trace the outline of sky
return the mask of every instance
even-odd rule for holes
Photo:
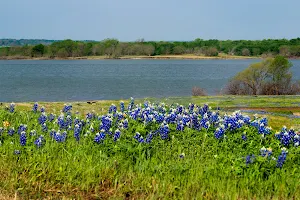
[[[63,39],[84,40],[95,40],[99,41],[108,38],[115,38],[121,41],[133,41],[143,38],[147,41],[189,41],[197,38],[206,39],[234,40],[243,39],[255,40],[258,39],[267,39],[284,38],[288,39],[300,37],[300,11],[300,0],[0,0],[0,39],[6,38],[21,39],[52,39],[59,40]]]

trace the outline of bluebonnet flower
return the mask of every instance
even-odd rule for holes
[[[89,131],[93,133],[95,130],[92,124],[89,129]]]
[[[142,136],[138,139],[139,144],[140,143],[144,143],[145,142]]]
[[[134,99],[135,98],[131,97],[131,100],[128,106],[128,111],[131,111],[134,105]]]
[[[74,136],[77,142],[78,141],[80,140],[80,132],[81,130],[79,124],[76,124],[74,130]]]
[[[259,124],[258,120],[255,120],[251,122],[250,125],[257,128],[258,129],[259,128]]]
[[[194,104],[190,103],[189,102],[188,110],[189,108],[189,112],[191,115],[194,111]]]
[[[21,151],[19,150],[14,150],[14,154],[17,155],[21,154]]]
[[[296,135],[293,137],[294,146],[298,147],[300,142],[300,136],[298,134],[294,134]]]
[[[147,143],[151,143],[152,140],[154,135],[151,131],[147,136],[146,139],[145,143],[146,142]]]
[[[159,134],[160,132],[161,139],[163,139],[163,140],[168,138],[168,135],[170,131],[169,132],[169,128],[167,124],[162,124],[159,129]]]
[[[264,119],[261,119],[259,123],[265,125],[263,126],[268,126],[268,122],[267,118],[262,118]]]
[[[169,114],[168,114],[165,120],[167,123],[175,123],[176,117],[175,111],[174,113],[173,111]]]
[[[95,142],[99,144],[103,141],[104,141],[106,135],[105,134],[105,130],[101,130],[100,133],[97,133],[94,139]]]
[[[50,137],[53,138],[54,138],[55,134],[56,136],[56,132],[53,128],[50,132]]]
[[[271,148],[267,148],[267,149],[264,147],[263,146],[260,150],[262,158],[263,157],[268,157],[269,158],[272,154],[272,149]]]
[[[135,136],[134,137],[135,139],[139,139],[141,136],[139,132],[136,132]]]
[[[204,106],[199,108],[199,111],[198,111],[201,116],[202,116],[206,113],[208,112],[209,108],[208,104],[204,104]]]
[[[183,106],[181,105],[177,107],[177,113],[180,113],[180,115],[183,111]]]
[[[128,121],[129,120],[125,119],[123,121],[123,128],[126,129],[128,128]]]
[[[125,106],[123,101],[121,101],[120,104],[120,110],[123,114],[125,110]]]
[[[119,112],[117,112],[117,119],[118,123],[122,118],[123,120],[124,115],[123,117],[123,113]]]
[[[27,125],[21,124],[20,125],[18,129],[18,134],[22,134],[20,133],[23,132],[24,130],[24,133],[27,129]]]
[[[45,113],[43,111],[38,119],[39,123],[39,124],[43,124],[47,121],[47,117]]]
[[[25,146],[27,141],[26,132],[22,131],[24,132],[21,132],[20,137],[20,144],[23,146]]]
[[[108,116],[103,116],[102,118],[102,122],[99,129],[101,130],[102,129],[106,130],[104,131],[109,131],[109,130],[111,127],[112,123],[112,119]]]
[[[70,103],[69,105],[65,104],[63,109],[62,112],[67,113],[72,110],[72,106]]]
[[[48,117],[48,119],[51,123],[55,118],[55,115],[51,113],[50,114]]]
[[[40,112],[43,112],[41,113],[45,112],[45,107],[43,105],[40,109]]]
[[[65,131],[62,133],[59,132],[61,131],[58,131],[54,133],[54,138],[56,141],[57,142],[65,142],[67,134],[67,132]]]
[[[15,131],[14,127],[10,128],[8,130],[8,135],[12,136],[15,132]]]
[[[183,131],[184,130],[184,126],[182,121],[180,121],[177,123],[177,127],[176,130]]]
[[[117,107],[113,104],[112,104],[109,109],[109,113],[115,113],[117,111]]]
[[[242,136],[242,140],[247,141],[247,137],[245,133],[243,133]]]
[[[259,127],[258,128],[258,133],[261,134],[266,135],[270,133],[270,128],[265,126],[265,123],[260,123]]]
[[[252,154],[251,156],[249,155],[246,156],[246,165],[253,163],[255,159],[255,156]]]
[[[38,108],[38,103],[36,103],[38,102],[34,103],[32,110],[33,112],[37,112]]]
[[[9,108],[9,112],[12,113],[15,111],[15,103],[11,103]]]
[[[67,115],[66,119],[65,120],[64,126],[67,127],[72,126],[72,122],[73,123],[71,115]],[[78,124],[77,122],[76,124]]]
[[[78,117],[75,117],[74,124],[75,125],[80,123],[80,121]]]
[[[2,127],[0,127],[0,135],[4,132],[4,128]]]
[[[42,130],[43,132],[47,132],[48,131],[48,127],[47,127],[46,123],[43,123],[42,126]]]
[[[37,148],[39,148],[43,145],[44,141],[44,138],[42,134],[41,136],[40,136],[35,140],[34,144],[35,144]]]
[[[154,112],[154,117],[156,122],[158,123],[162,123],[164,120],[164,115],[160,113]]]
[[[277,165],[275,165],[279,168],[283,168],[282,167],[285,161],[287,156],[287,152],[286,148],[282,148],[281,154],[279,156],[277,161]]]
[[[275,136],[278,140],[281,140],[282,135],[281,132],[277,132],[276,131]]]
[[[193,113],[192,118],[192,127],[197,130],[200,130],[201,126],[198,120],[198,117],[196,113]]]
[[[31,130],[30,132],[30,136],[35,136],[36,135],[36,131],[35,130]]]
[[[217,139],[221,139],[224,135],[225,131],[223,127],[218,127],[220,128],[217,128],[214,134],[215,138]]]
[[[64,119],[64,115],[62,113],[57,119],[57,124],[58,124],[60,129],[65,129],[66,128]]]
[[[285,132],[282,137],[281,139],[281,143],[286,146],[287,146],[291,143],[290,142],[292,139],[289,134],[288,132]]]
[[[185,153],[181,153],[179,156],[179,158],[183,159],[185,157]]]
[[[219,121],[219,113],[213,112],[211,113],[213,114],[211,114],[209,119],[211,123],[215,123]]]
[[[114,136],[114,140],[115,142],[119,139],[121,134],[120,130],[117,129],[115,132]]]

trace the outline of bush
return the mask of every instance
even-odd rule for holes
[[[246,69],[243,71],[238,73],[227,85],[225,89],[225,94],[238,95],[294,95],[300,93],[300,83],[292,83],[292,75],[289,70],[292,65],[287,59],[282,56],[277,56],[274,58],[269,58],[261,62],[252,64]]]
[[[206,92],[203,88],[197,87],[196,86],[192,88],[192,96],[207,96],[207,93]]]

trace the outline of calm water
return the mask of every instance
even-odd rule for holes
[[[205,88],[209,94],[214,94],[222,88],[232,76],[244,69],[251,63],[258,60],[87,60],[63,61],[50,60],[46,61],[0,61],[0,102],[41,101],[66,101],[89,100],[116,99],[127,99],[131,97],[139,98],[144,97],[188,96],[191,96],[191,91],[193,86],[199,86]],[[300,60],[293,60],[294,67],[292,69],[295,79],[300,79]]]

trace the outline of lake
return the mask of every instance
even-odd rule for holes
[[[232,76],[246,68],[250,64],[259,60],[7,60],[0,60],[0,102],[51,101],[73,101],[96,100],[121,99],[151,97],[191,96],[191,91],[194,86],[198,86],[204,88],[211,95],[215,94],[221,90]],[[293,65],[292,70],[294,74],[294,79],[300,79],[300,60],[292,60]]]

